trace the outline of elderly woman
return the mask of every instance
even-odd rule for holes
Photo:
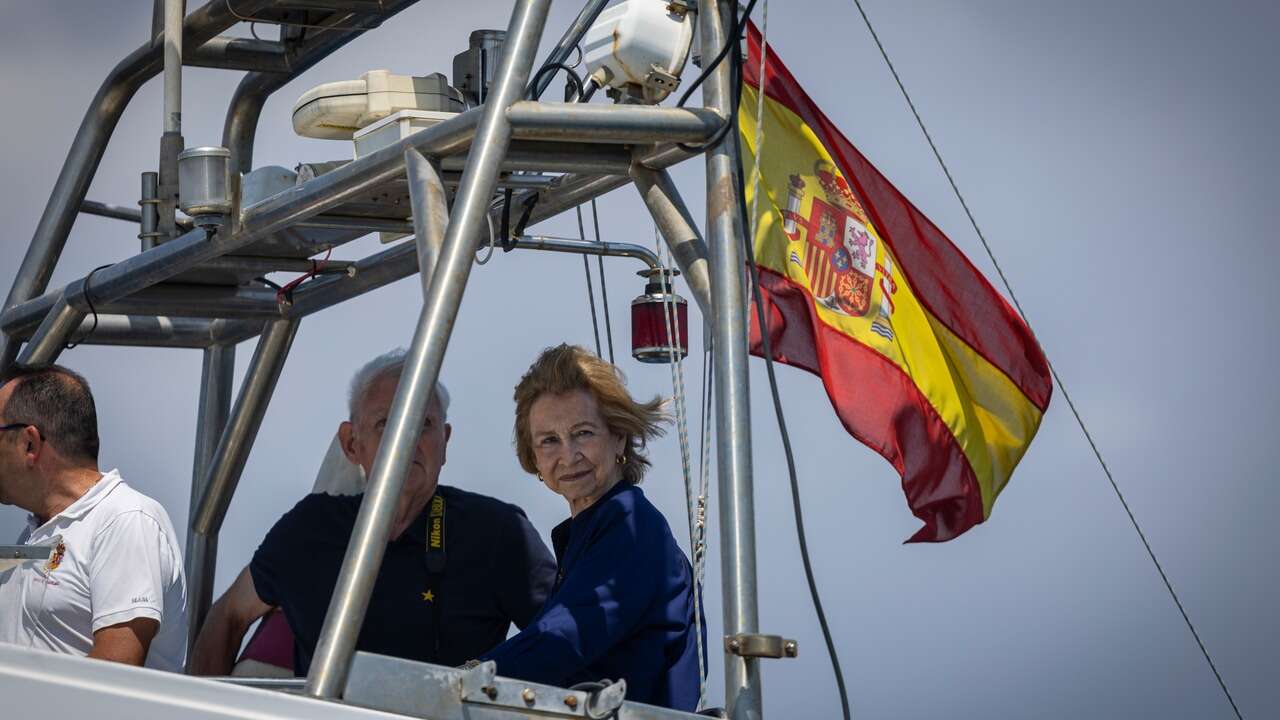
[[[649,464],[643,453],[647,440],[660,434],[664,416],[659,398],[642,404],[631,398],[616,368],[578,346],[563,345],[543,351],[516,387],[515,441],[520,464],[568,502],[571,516],[551,532],[559,570],[552,593],[537,616],[525,629],[480,658],[496,661],[499,675],[563,686],[603,679],[626,679],[628,700],[693,712],[699,700],[699,671],[691,567],[664,518],[638,486]]]

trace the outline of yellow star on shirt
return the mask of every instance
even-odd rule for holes
[[[427,602],[434,602],[434,595],[432,591],[428,590],[428,591],[421,593],[422,599]]]

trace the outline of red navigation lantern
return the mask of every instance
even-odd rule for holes
[[[675,293],[671,288],[673,277],[679,272],[672,269],[646,271],[639,274],[648,278],[643,295],[634,299],[631,304],[632,354],[638,361],[649,363],[670,363],[673,357],[681,359],[688,355],[688,308],[686,300]],[[674,334],[674,344],[671,338]]]

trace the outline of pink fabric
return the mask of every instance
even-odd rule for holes
[[[292,673],[294,666],[294,637],[286,618],[280,610],[276,609],[264,618],[241,655],[238,661],[253,660],[288,669]]]

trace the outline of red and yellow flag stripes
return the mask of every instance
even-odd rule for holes
[[[1053,391],[1047,363],[1030,329],[959,250],[852,145],[810,99],[770,47],[762,83],[759,75],[760,37],[751,26],[740,116],[748,194],[757,156],[761,156],[755,250],[774,359],[820,375],[839,418],[849,433],[885,457],[900,473],[910,509],[925,525],[909,541],[946,541],[985,520],[1035,434]],[[757,98],[764,85],[763,154],[755,147]],[[752,312],[752,353],[763,354],[756,317]]]

